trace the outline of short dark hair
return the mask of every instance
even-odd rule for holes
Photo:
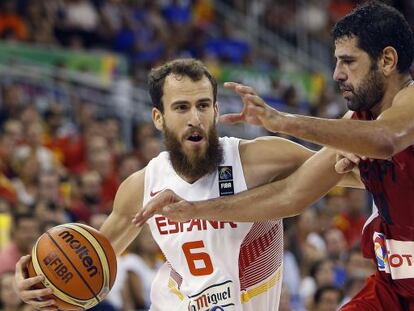
[[[33,220],[38,221],[38,218],[37,220],[33,211],[28,211],[30,212],[20,212],[12,213],[12,218],[13,228],[17,228],[20,224],[22,222],[25,220]]]
[[[402,14],[393,7],[377,1],[371,1],[358,7],[348,15],[337,22],[332,31],[332,36],[335,41],[344,37],[356,37],[358,41],[358,47],[368,53],[372,60],[376,61],[381,55],[384,48],[388,46],[394,47],[398,54],[398,59],[397,68],[400,73],[408,73],[414,57],[414,39],[412,30]]]
[[[176,59],[156,68],[153,68],[148,75],[148,86],[153,106],[162,112],[164,111],[163,103],[162,102],[163,90],[165,79],[168,75],[172,74],[180,76],[186,76],[190,78],[194,81],[200,81],[205,75],[211,83],[213,90],[213,99],[215,104],[217,97],[217,82],[202,62],[198,60],[189,58],[191,59]]]
[[[327,292],[332,291],[336,291],[339,295],[338,300],[338,304],[341,302],[344,296],[342,289],[333,285],[326,285],[319,287],[314,294],[314,302],[315,304],[319,304],[321,300],[324,293]]]

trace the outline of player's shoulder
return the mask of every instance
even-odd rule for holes
[[[145,168],[132,174],[123,181],[119,187],[116,196],[115,195],[114,210],[123,213],[127,213],[131,211],[135,211],[135,207],[137,206],[137,202],[142,202],[144,188]]]
[[[396,105],[403,105],[408,104],[412,105],[412,100],[414,97],[414,85],[412,82],[410,85],[400,90],[395,96],[393,100],[393,106]]]
[[[248,140],[241,139],[240,142],[240,148],[243,149],[250,150],[248,149],[256,150],[257,152],[257,148],[264,147],[266,148],[270,146],[273,148],[278,148],[276,149],[294,146],[298,145],[298,144],[294,142],[284,138],[275,136],[263,136],[254,139]]]
[[[146,168],[144,168],[132,174],[125,179],[121,184],[119,188],[119,190],[131,190],[131,188],[137,189],[135,188],[139,187],[143,187],[144,183],[145,176],[145,172]]]

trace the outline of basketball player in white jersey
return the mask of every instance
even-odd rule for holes
[[[112,213],[100,230],[109,238],[117,254],[121,253],[140,231],[131,221],[137,212],[154,197],[165,189],[170,189],[187,200],[200,200],[228,196],[276,180],[285,178],[300,167],[309,167],[292,186],[292,196],[306,199],[310,203],[322,196],[342,178],[334,170],[336,153],[325,149],[313,156],[313,152],[299,145],[280,138],[270,137],[247,141],[229,137],[217,138],[216,123],[218,116],[217,83],[201,62],[189,59],[173,61],[151,71],[149,78],[149,88],[154,107],[152,115],[155,126],[163,133],[167,151],[152,160],[145,169],[133,174],[122,183],[117,193]],[[191,219],[184,223],[175,222],[157,214],[148,221],[152,233],[168,261],[160,270],[153,284],[151,296],[152,304],[150,311],[191,310],[222,310],[265,311],[278,309],[282,276],[283,229],[281,219],[252,223],[240,223]],[[43,310],[53,310],[53,300],[39,301],[35,299],[51,293],[49,289],[29,290],[30,286],[40,281],[41,277],[26,279],[22,271],[29,258],[23,256],[16,267],[16,281],[20,297],[26,302]],[[348,174],[341,182],[356,185],[357,180]]]

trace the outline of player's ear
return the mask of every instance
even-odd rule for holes
[[[383,52],[380,60],[380,64],[382,71],[385,76],[389,76],[392,73],[397,69],[398,58],[398,54],[394,47],[388,46],[383,50]]]
[[[217,125],[219,118],[219,104],[217,100],[214,105],[214,114],[215,122]]]
[[[152,119],[155,127],[160,131],[162,131],[163,127],[164,118],[163,117],[162,113],[159,109],[155,108],[153,108],[152,111]]]

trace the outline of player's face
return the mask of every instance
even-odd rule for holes
[[[335,49],[336,65],[333,77],[339,84],[343,96],[347,101],[347,105],[350,110],[357,111],[364,111],[369,110],[381,101],[385,92],[384,78],[376,65],[370,58],[368,54],[357,46],[357,39],[354,37],[343,37],[335,41]]]
[[[216,130],[215,122],[218,111],[217,106],[213,99],[213,89],[211,84],[207,77],[203,77],[200,81],[193,81],[188,77],[182,76],[168,75],[165,80],[162,99],[165,113],[161,114],[157,109],[153,109],[153,117],[156,127],[164,133],[165,144],[167,149],[170,153],[170,157],[174,167],[179,173],[196,178],[200,177],[216,168],[218,159],[221,159]]]

